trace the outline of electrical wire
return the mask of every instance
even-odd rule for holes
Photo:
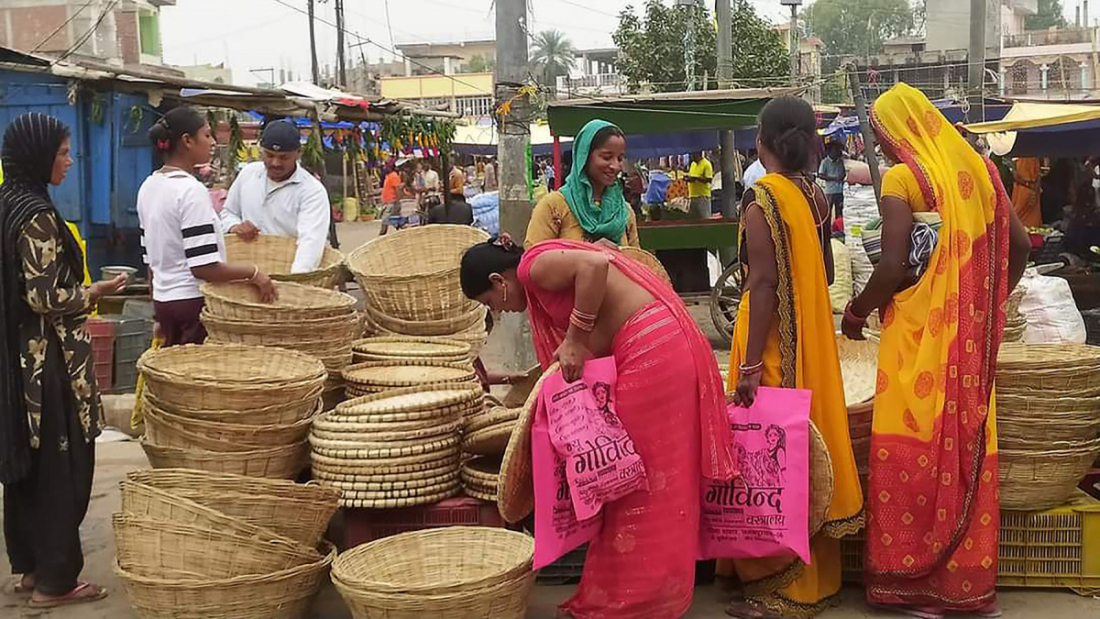
[[[85,9],[97,0],[89,0],[82,5],[59,26],[53,31],[38,43],[35,47],[31,49],[29,53],[33,54],[40,50],[45,44],[70,23]]]
[[[85,44],[90,37],[91,37],[106,18],[122,0],[112,0],[112,2],[104,8],[96,21],[86,33],[81,37],[67,50],[51,63],[51,67],[63,61],[74,53],[78,49]]]

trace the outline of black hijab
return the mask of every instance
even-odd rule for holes
[[[30,439],[23,389],[23,375],[20,363],[20,326],[33,315],[25,301],[21,273],[21,262],[18,252],[18,241],[27,223],[34,216],[44,212],[53,212],[57,220],[61,242],[58,259],[66,261],[74,273],[83,273],[83,256],[78,244],[58,213],[49,197],[48,188],[57,152],[70,133],[67,127],[55,118],[39,113],[29,113],[15,118],[5,131],[1,156],[5,179],[0,188],[0,280],[0,395],[0,482],[9,483],[20,480],[30,471]]]

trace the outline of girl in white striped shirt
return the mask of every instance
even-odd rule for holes
[[[216,141],[203,116],[190,107],[182,106],[168,112],[149,129],[149,136],[155,147],[164,157],[164,165],[143,182],[138,194],[137,207],[142,233],[141,240],[145,262],[148,266],[156,317],[166,346],[204,342],[206,333],[199,317],[204,304],[199,281],[220,282],[242,281],[255,285],[265,303],[274,301],[277,295],[273,282],[255,266],[226,263],[224,244],[218,218],[206,189],[192,174],[196,167],[209,163]]]

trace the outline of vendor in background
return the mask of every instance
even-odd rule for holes
[[[208,191],[192,174],[197,167],[209,162],[216,142],[203,116],[192,108],[184,106],[169,111],[149,129],[149,138],[164,158],[164,165],[145,180],[138,192],[137,205],[144,259],[149,269],[155,317],[167,346],[204,342],[207,332],[199,318],[205,301],[200,291],[200,282],[242,282],[255,286],[264,302],[272,302],[278,297],[274,283],[254,265],[226,264],[221,222],[213,209]]]
[[[322,184],[299,164],[300,138],[298,130],[290,121],[280,120],[268,124],[261,136],[262,161],[250,163],[241,170],[229,191],[221,216],[223,228],[246,242],[254,241],[261,233],[297,239],[297,250],[291,268],[291,273],[302,273],[316,270],[321,261],[329,233],[331,210],[327,192]]]
[[[448,191],[451,196],[464,196],[465,180],[465,175],[457,163],[452,163],[448,180]],[[452,153],[451,159],[454,161],[455,157]]]
[[[485,163],[484,174],[484,192],[498,191],[498,182],[497,167],[495,161],[491,158]]]
[[[686,178],[688,185],[691,210],[695,217],[702,219],[709,219],[711,214],[711,184],[713,180],[714,173],[712,165],[701,150],[692,154],[691,161]]]
[[[14,592],[30,597],[30,607],[42,608],[96,601],[108,595],[101,586],[77,580],[84,566],[79,528],[89,505],[95,462],[95,439],[102,429],[102,408],[96,383],[90,335],[84,324],[99,298],[116,292],[126,283],[126,275],[85,287],[82,250],[49,197],[48,185],[61,185],[72,163],[69,128],[53,117],[34,113],[15,117],[4,134],[2,156],[7,177],[0,189],[0,437],[0,480],[3,484],[5,544],[13,573],[20,576]]]
[[[614,246],[624,245],[639,246],[635,214],[625,199],[619,176],[622,171],[626,144],[624,135],[618,127],[606,121],[596,119],[586,124],[574,139],[572,152],[579,163],[571,168],[561,189],[547,194],[534,208],[526,234],[525,245],[529,247],[543,241],[556,239],[607,243]]]
[[[1040,159],[1036,158],[1019,158],[1015,160],[1014,183],[1011,195],[1014,210],[1025,227],[1032,228],[1043,227],[1043,218],[1041,206],[1041,187],[1040,183],[1041,171]]]
[[[388,231],[388,218],[393,215],[399,200],[409,198],[412,194],[411,182],[406,169],[408,161],[402,158],[391,166],[384,179],[381,198],[382,208],[380,216],[381,224],[380,235],[385,235]]]
[[[419,181],[417,189],[420,195],[422,207],[427,210],[436,205],[442,203],[442,188],[439,174],[432,167],[430,161],[424,159],[419,162]]]
[[[825,197],[835,219],[843,219],[844,195],[844,185],[847,178],[847,170],[845,166],[843,146],[839,141],[830,141],[826,148],[826,157],[821,161],[818,171],[818,177],[825,182]]]
[[[1092,178],[1084,178],[1078,184],[1075,191],[1075,201],[1069,217],[1069,224],[1066,231],[1065,244],[1066,251],[1086,259],[1095,259],[1096,255],[1091,252],[1091,247],[1100,245],[1100,208],[1097,204],[1097,192]]]

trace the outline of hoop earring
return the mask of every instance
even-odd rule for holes
[[[507,285],[505,285],[503,291],[503,302],[506,303],[508,299],[508,289]]]

